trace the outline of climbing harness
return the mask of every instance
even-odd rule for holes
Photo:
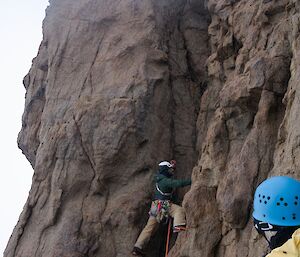
[[[171,204],[172,203],[168,200],[156,200],[152,202],[151,207],[149,214],[151,216],[155,217],[158,223],[159,223],[164,220],[169,218],[169,211]]]
[[[172,192],[168,193],[165,193],[160,190],[158,186],[158,183],[156,183],[156,188],[158,192],[164,196],[171,196],[172,194]]]

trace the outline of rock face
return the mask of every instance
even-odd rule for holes
[[[20,147],[34,168],[32,188],[25,206],[4,253],[5,257],[59,256],[81,257],[86,256],[117,257],[130,256],[130,251],[146,220],[153,187],[152,179],[160,160],[174,158],[178,161],[177,177],[192,177],[193,182],[183,201],[186,211],[189,230],[179,236],[169,256],[209,257],[260,256],[267,252],[266,244],[253,229],[251,217],[253,195],[256,185],[270,175],[288,174],[300,179],[300,97],[300,57],[299,29],[300,23],[300,3],[295,0],[159,0],[94,1],[90,0],[51,0],[43,26],[44,37],[29,74],[23,79],[27,91],[23,123],[18,141]],[[149,246],[149,257],[161,256],[159,235]]]

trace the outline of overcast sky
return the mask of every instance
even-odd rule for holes
[[[1,163],[0,182],[0,256],[3,253],[13,229],[17,222],[20,214],[26,201],[30,189],[33,170],[24,156],[17,146],[17,135],[21,128],[21,119],[24,108],[25,96],[25,90],[22,83],[23,78],[28,72],[31,66],[31,61],[37,54],[38,48],[42,38],[42,21],[45,15],[45,10],[48,4],[48,0],[0,0],[1,5],[0,12],[0,81],[1,85],[0,98],[0,144],[0,159]]]

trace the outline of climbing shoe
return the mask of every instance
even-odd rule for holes
[[[145,256],[145,253],[142,251],[143,250],[137,247],[134,247],[132,251],[132,255],[137,256]]]
[[[177,233],[182,231],[186,231],[186,226],[185,225],[181,225],[179,226],[174,226],[173,229],[173,233]]]

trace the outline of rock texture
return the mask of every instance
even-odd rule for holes
[[[5,257],[61,256],[80,257],[86,256],[117,257],[130,256],[130,251],[138,234],[145,223],[152,192],[151,180],[156,171],[158,161],[174,157],[178,162],[177,177],[192,176],[193,184],[182,202],[186,210],[189,230],[179,236],[169,255],[173,257],[209,257],[260,256],[267,251],[266,245],[253,228],[251,218],[252,199],[255,188],[262,180],[271,175],[286,174],[300,178],[300,117],[299,112],[300,46],[299,42],[300,4],[295,0],[146,0],[100,1],[88,0],[51,0],[43,26],[44,37],[30,71],[23,81],[27,91],[22,129],[18,139],[19,145],[35,170],[30,194],[4,253]],[[149,257],[160,256],[161,234],[149,244]],[[180,196],[187,191],[179,191]]]

